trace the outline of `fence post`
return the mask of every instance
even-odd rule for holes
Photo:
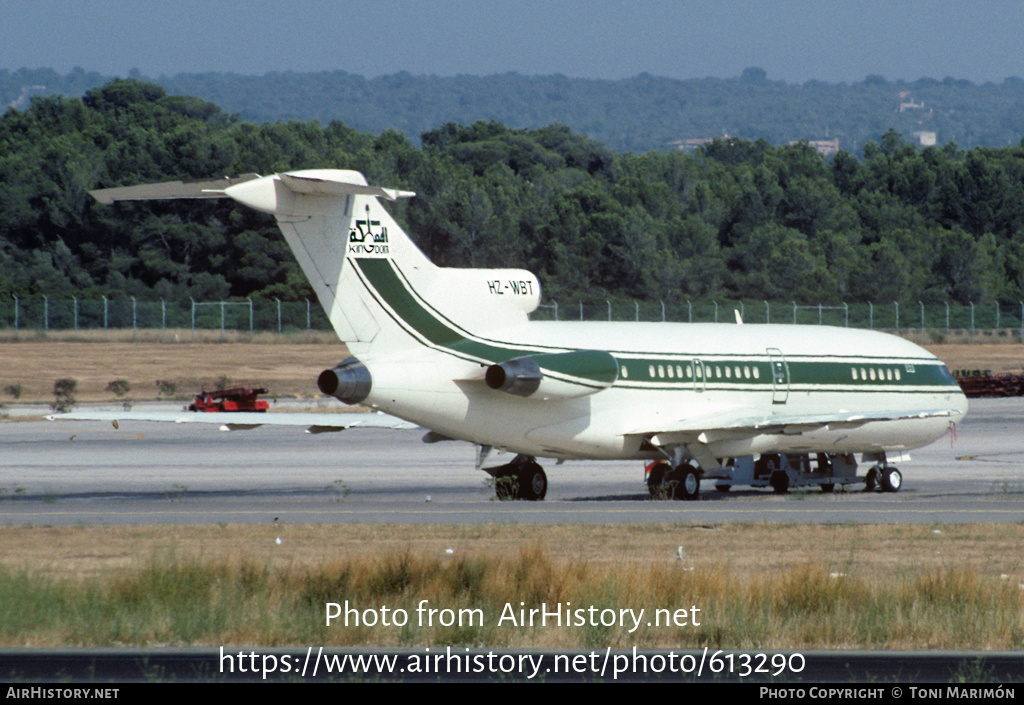
[[[44,329],[45,337],[48,337],[49,327],[49,301],[47,296],[43,294],[44,302]]]
[[[109,340],[108,325],[108,301],[106,296],[104,294],[103,298],[104,308],[104,335],[105,339]]]
[[[194,299],[190,296],[191,306],[191,322],[192,338],[192,342],[195,343],[196,335],[196,326],[195,315],[196,305]]]
[[[608,312],[608,321],[610,322],[612,319],[612,314],[610,300],[606,300]]]
[[[307,306],[307,331],[311,330],[311,310],[310,303],[309,299],[305,299]]]
[[[161,317],[162,323],[161,342],[166,342],[166,303],[165,299],[161,296]]]
[[[137,338],[137,302],[135,297],[131,297],[133,304],[133,343]]]
[[[923,302],[919,301],[920,310],[921,314],[921,330],[922,342],[924,341],[925,329],[925,322],[924,309]]]
[[[818,306],[819,318],[819,326],[823,324],[822,306],[820,302],[819,302]]]
[[[639,308],[638,303],[635,299],[634,301],[635,309],[635,322],[639,322]]]
[[[688,322],[692,324],[692,304],[690,300],[687,300],[688,312]]]
[[[277,325],[279,336],[282,332],[281,313],[281,304],[280,299],[275,297],[276,304],[277,310]]]
[[[793,325],[797,324],[797,305],[795,301],[792,302],[793,308]]]
[[[766,324],[770,323],[770,309],[769,304],[767,300],[762,301],[764,302],[766,309]]]
[[[250,296],[249,298],[248,296],[249,312],[250,339],[252,341],[254,338],[254,330],[253,307],[253,302]]]
[[[555,321],[559,321],[558,306],[558,305],[557,301],[553,301]]]
[[[660,300],[662,316],[662,323],[666,322],[666,312],[665,305],[663,300]]]
[[[844,315],[845,327],[849,328],[849,323],[848,306],[847,302],[843,301],[844,311]]]
[[[1000,310],[998,300],[995,304],[996,313],[995,320],[995,324],[996,334],[998,335],[999,324],[1000,320]]]
[[[950,333],[950,318],[949,303],[947,300],[945,303],[945,334],[948,342],[949,337]],[[1024,311],[1024,308],[1021,309]]]
[[[873,330],[873,303],[868,301],[869,305],[869,329]]]
[[[968,302],[970,303],[971,317],[971,337],[972,342],[975,334],[975,325],[974,306],[973,302]]]
[[[713,300],[714,306],[714,322],[718,324],[718,306],[717,301]]]
[[[74,329],[74,338],[77,340],[79,336],[78,335],[79,330],[78,321],[78,310],[77,297],[73,296],[73,307]]]
[[[899,333],[899,306],[897,301],[894,301],[895,315],[895,331],[898,336]]]
[[[16,334],[16,338],[18,337],[19,327],[19,304],[20,302],[18,296],[13,295],[15,302],[15,309],[14,326]],[[1024,325],[1024,316],[1022,316],[1022,325]],[[1024,311],[1024,304],[1022,304],[1022,311]]]

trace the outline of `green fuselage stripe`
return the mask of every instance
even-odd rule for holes
[[[382,298],[402,324],[431,345],[448,351],[462,358],[485,364],[498,363],[526,355],[533,355],[542,369],[559,379],[591,387],[604,387],[615,379],[607,370],[594,362],[594,357],[608,354],[597,351],[578,351],[584,353],[573,356],[537,349],[526,350],[509,348],[470,338],[468,333],[460,330],[452,323],[444,320],[438,312],[429,310],[417,299],[389,261],[384,259],[354,259],[350,262],[357,266],[372,288],[371,292]]]

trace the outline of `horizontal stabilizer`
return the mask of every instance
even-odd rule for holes
[[[84,410],[46,416],[47,420],[98,421],[120,422],[135,421],[214,424],[232,430],[243,430],[265,425],[292,426],[302,426],[315,433],[359,427],[368,427],[398,429],[418,429],[417,425],[386,414],[374,413],[326,413],[306,412],[284,413],[232,412],[212,413],[179,411],[92,411]]]
[[[258,174],[245,174],[238,177],[226,177],[214,180],[180,181],[93,190],[89,192],[100,203],[111,204],[117,201],[134,200],[202,199],[226,197],[224,190],[232,186],[260,178]]]
[[[354,179],[346,179],[343,175],[350,173],[336,170],[310,170],[299,172],[283,173],[279,175],[284,184],[293,192],[310,195],[358,195],[382,197],[392,201],[402,198],[410,198],[415,196],[415,192],[365,185],[365,179],[361,182]]]

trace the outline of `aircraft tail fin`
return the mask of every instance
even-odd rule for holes
[[[509,269],[465,270],[436,267],[414,244],[379,201],[413,197],[412,192],[369,185],[361,172],[324,169],[287,172],[264,177],[251,174],[231,179],[124,187],[91,192],[101,202],[163,198],[230,198],[242,204],[273,215],[339,337],[357,356],[373,347],[375,352],[392,352],[423,344],[441,347],[483,328],[504,327],[524,322],[540,302],[540,284],[530,272]]]

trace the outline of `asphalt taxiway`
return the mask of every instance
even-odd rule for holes
[[[705,485],[697,502],[652,501],[646,493],[642,462],[543,462],[549,478],[549,494],[544,502],[496,502],[486,474],[474,469],[475,449],[465,442],[421,443],[422,432],[367,429],[312,435],[295,428],[266,426],[248,431],[221,432],[217,427],[136,422],[126,413],[116,429],[108,422],[30,421],[0,423],[0,525],[108,525],[262,523],[274,520],[292,523],[711,523],[734,522],[844,523],[939,523],[1016,522],[1024,520],[1024,398],[972,400],[970,413],[951,436],[912,453],[912,461],[898,464],[905,480],[900,493],[862,493],[861,486],[827,495],[817,489],[795,490],[784,496],[740,487],[727,494]]]

